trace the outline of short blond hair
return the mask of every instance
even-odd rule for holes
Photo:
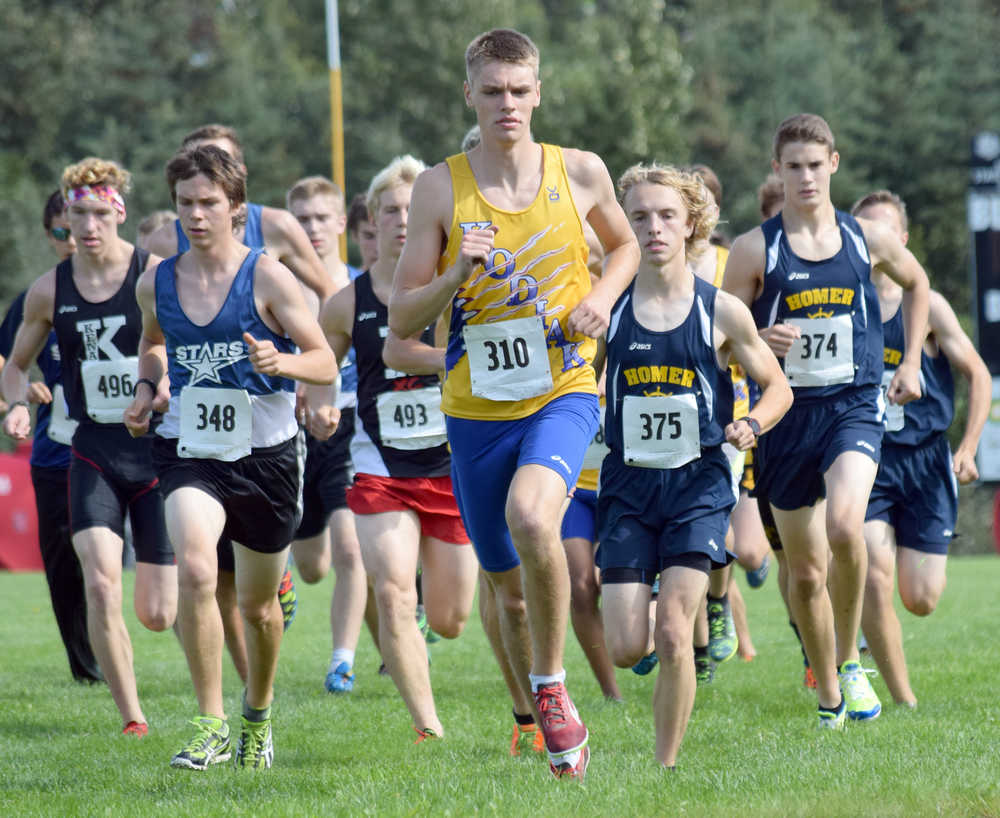
[[[316,175],[303,178],[295,182],[286,195],[286,202],[289,209],[294,202],[308,199],[321,195],[332,196],[342,213],[345,209],[344,194],[338,185],[327,177],[320,175]]]
[[[137,227],[137,234],[141,239],[149,236],[165,225],[173,222],[177,219],[177,215],[174,211],[168,210],[158,210],[151,213],[141,220]]]
[[[479,35],[471,41],[466,50],[465,55],[467,78],[470,84],[473,82],[473,76],[484,62],[496,61],[514,64],[527,64],[532,68],[537,79],[540,59],[539,50],[535,44],[527,35],[512,29],[494,29]]]
[[[701,254],[719,219],[719,211],[706,184],[698,174],[686,171],[671,165],[661,165],[655,162],[651,165],[637,164],[627,169],[618,180],[619,200],[623,205],[629,190],[640,184],[659,184],[677,191],[687,211],[693,226],[692,234],[685,240],[686,257],[695,258]]]
[[[880,189],[870,193],[856,201],[850,211],[853,216],[858,216],[863,209],[880,204],[886,204],[895,208],[899,216],[901,226],[905,233],[908,229],[908,216],[905,202],[896,194],[886,189]]]
[[[66,167],[62,174],[60,188],[65,199],[70,190],[77,187],[105,185],[113,188],[124,196],[131,189],[131,174],[116,162],[95,157],[87,157],[79,162]]]
[[[420,160],[408,154],[396,157],[372,179],[366,197],[366,204],[369,215],[369,220],[374,222],[377,212],[380,196],[385,190],[405,184],[412,186],[417,177],[426,169],[426,165]]]

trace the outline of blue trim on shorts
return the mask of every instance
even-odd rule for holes
[[[848,390],[824,402],[812,401],[793,405],[779,423],[759,440],[755,460],[758,497],[765,497],[776,509],[791,510],[811,506],[826,496],[824,476],[838,456],[849,451],[858,451],[878,463],[881,457],[881,445],[884,432],[884,411],[881,403],[879,386],[865,386]]]
[[[952,468],[952,456],[945,433],[940,434],[918,447],[886,444],[882,450],[882,459],[870,497],[865,520],[882,520],[893,527],[897,545],[925,553],[947,554],[956,527],[958,510],[957,483]]]
[[[503,421],[473,420],[446,416],[447,435],[451,448],[451,470],[454,493],[467,531],[483,568],[490,573],[500,573],[517,567],[520,562],[506,523],[505,510],[511,481],[519,468],[530,463],[547,467],[563,478],[568,495],[578,480],[586,450],[598,428],[599,408],[596,394],[571,393],[556,398],[525,418]]]

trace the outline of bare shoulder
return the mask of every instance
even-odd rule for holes
[[[954,309],[946,298],[939,292],[932,289],[929,293],[929,316],[928,327],[931,333],[939,334],[943,331],[952,331],[957,328],[961,331],[960,323]]]
[[[269,236],[287,236],[301,226],[290,212],[284,209],[267,206],[261,206],[261,225],[265,238]]]
[[[298,288],[297,280],[287,266],[280,261],[262,252],[258,257],[255,270],[255,284],[262,284],[280,289],[287,287]]]
[[[320,323],[324,331],[329,334],[337,333],[350,336],[352,332],[355,307],[355,285],[353,280],[328,300],[321,311]]]
[[[29,288],[26,295],[24,308],[26,317],[33,316],[36,310],[40,308],[51,318],[55,298],[56,282],[56,268],[53,267],[40,276]]]
[[[732,293],[720,289],[717,293],[715,309],[716,321],[719,327],[727,337],[744,332],[755,334],[755,325],[749,309],[741,299]]]
[[[166,258],[178,254],[177,241],[176,222],[170,222],[161,226],[148,237],[142,246],[151,253],[162,258]]]
[[[155,294],[156,276],[162,259],[151,256],[148,264],[146,268],[139,277],[136,286],[136,296],[140,303],[145,299],[151,299]]]
[[[760,257],[762,261],[765,250],[765,240],[763,231],[759,225],[737,237],[734,241],[730,249],[729,259],[736,255],[744,259],[748,259],[752,257]]]
[[[452,184],[450,171],[446,162],[441,162],[421,172],[414,183],[413,194],[413,200],[420,199],[422,209],[429,208],[432,215],[440,219],[446,208],[450,210],[452,199]]]
[[[903,246],[899,238],[889,226],[879,221],[857,218],[857,222],[861,228],[869,250],[872,256],[872,263],[876,264],[888,255],[892,255],[892,249]]]
[[[611,178],[609,172],[603,160],[594,152],[571,148],[561,148],[567,172],[571,180],[577,185],[588,188],[592,188]]]

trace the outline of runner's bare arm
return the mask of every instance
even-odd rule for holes
[[[902,242],[898,235],[886,224],[876,221],[858,219],[870,251],[872,264],[903,287],[902,313],[904,326],[905,346],[903,357],[889,386],[887,396],[891,402],[902,405],[921,396],[919,374],[923,344],[927,333],[929,289],[928,278],[922,266]]]
[[[759,227],[738,237],[734,243],[727,262],[722,289],[734,295],[748,307],[756,300],[762,289],[766,249],[763,233]],[[780,323],[769,327],[760,328],[758,332],[760,336],[769,346],[776,357],[781,358],[787,355],[793,343],[802,333],[796,325]]]
[[[762,433],[774,427],[789,409],[793,399],[793,393],[772,350],[758,333],[749,310],[739,299],[730,293],[721,292],[717,294],[715,328],[721,339],[720,354],[730,362],[740,364],[750,377],[761,387],[762,395],[750,414],[760,425]],[[750,448],[756,439],[750,425],[737,419],[726,427],[727,440],[742,451]]]
[[[279,261],[287,267],[298,280],[316,294],[321,305],[334,293],[334,286],[330,276],[309,240],[304,230],[292,214],[287,211],[275,208],[265,207],[262,211],[261,223],[266,246],[273,248]]]
[[[31,418],[27,407],[19,403],[27,400],[29,385],[27,370],[43,348],[52,328],[55,293],[55,270],[50,270],[38,279],[29,289],[25,299],[23,321],[16,335],[11,354],[3,369],[0,379],[4,399],[12,406],[3,422],[4,432],[16,440],[26,440],[31,432]]]
[[[436,276],[436,267],[445,245],[447,232],[450,228],[452,206],[450,174],[446,165],[442,163],[422,173],[414,184],[410,208],[406,242],[396,267],[389,305],[389,327],[399,338],[407,338],[420,333],[443,312],[462,283],[466,281],[476,266],[485,262],[493,246],[494,230],[473,230],[464,234],[458,260],[440,276]]]
[[[954,473],[960,483],[966,484],[979,478],[975,457],[982,431],[988,417],[992,401],[992,378],[987,366],[962,328],[950,304],[940,293],[932,290],[930,294],[929,317],[930,329],[941,351],[952,365],[967,379],[969,386],[968,408],[963,436],[952,457]]]
[[[332,384],[337,376],[337,361],[316,319],[309,311],[296,278],[285,266],[263,255],[257,264],[254,288],[255,299],[277,323],[281,332],[300,348],[298,353],[279,353],[270,340],[256,339],[244,332],[244,341],[249,345],[249,358],[255,370],[263,374],[283,377],[315,384]]]
[[[169,382],[167,376],[167,368],[165,340],[155,312],[155,278],[157,265],[150,264],[138,280],[136,287],[136,299],[142,314],[142,334],[139,344],[138,378],[131,403],[123,413],[123,423],[133,437],[140,437],[148,431],[152,411],[165,411],[169,400]],[[149,383],[157,384],[155,390]]]
[[[633,279],[638,268],[640,253],[637,240],[615,195],[614,185],[603,161],[596,154],[564,148],[563,153],[575,201],[579,207],[586,207],[586,222],[592,227],[605,251],[602,273],[589,294],[582,299],[568,317],[568,330],[596,338],[604,334],[609,324],[611,307]]]
[[[401,339],[390,329],[386,338],[382,355],[384,363],[390,368],[413,375],[429,375],[442,373],[445,366],[445,349],[423,343],[418,337]]]

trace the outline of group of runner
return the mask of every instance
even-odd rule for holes
[[[281,635],[294,613],[287,569],[289,551],[304,582],[318,582],[334,567],[331,661],[323,684],[332,693],[350,693],[361,623],[365,620],[422,742],[442,738],[417,611],[420,592],[428,626],[447,639],[462,633],[479,583],[481,616],[514,707],[511,753],[545,750],[554,776],[583,779],[590,759],[589,734],[566,689],[563,651],[569,616],[605,696],[620,699],[612,665],[657,673],[653,703],[657,761],[673,769],[700,681],[710,681],[713,660],[753,656],[742,602],[727,566],[738,557],[754,586],[765,581],[771,546],[778,555],[779,583],[817,691],[821,727],[877,718],[882,707],[857,657],[861,625],[895,702],[915,706],[892,602],[894,566],[906,608],[927,615],[940,597],[957,509],[955,482],[976,479],[974,455],[989,406],[990,374],[907,245],[905,205],[885,190],[863,198],[849,214],[833,208],[829,183],[840,161],[828,123],[811,113],[789,117],[775,132],[768,206],[780,208],[725,252],[713,244],[722,188],[705,166],[634,165],[614,184],[599,156],[533,141],[530,125],[540,97],[538,48],[520,32],[499,28],[476,37],[467,49],[464,95],[479,124],[459,153],[428,169],[412,156],[397,157],[375,176],[361,205],[322,176],[298,180],[287,193],[288,211],[248,203],[242,149],[232,128],[205,125],[187,136],[165,171],[177,218],[152,229],[140,249],[121,238],[129,174],[114,162],[91,158],[69,167],[45,212],[44,227],[62,261],[31,286],[0,332],[7,434],[23,440],[31,431],[28,401],[38,403],[33,470],[52,602],[76,679],[107,681],[128,734],[146,734],[122,609],[121,569],[125,514],[130,516],[136,551],[135,612],[150,630],[176,626],[199,706],[191,737],[170,763],[199,771],[234,756],[238,766],[267,768],[273,759],[271,706]],[[232,741],[221,688],[224,643],[245,683],[238,740]],[[951,363],[970,380],[969,412],[962,444],[952,456],[944,435],[953,418]],[[348,228],[362,249],[362,271],[341,261],[338,238]],[[67,478],[70,513],[60,518],[49,486]],[[38,357],[46,382],[30,385],[26,370]]]

